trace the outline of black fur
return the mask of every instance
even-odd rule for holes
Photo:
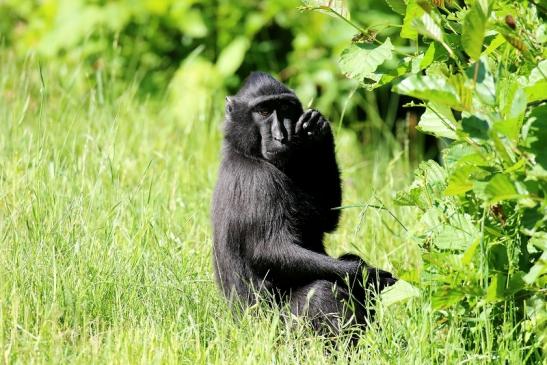
[[[336,229],[339,218],[339,210],[332,210],[341,204],[340,176],[335,157],[333,136],[328,122],[319,112],[312,110],[304,112],[294,93],[269,75],[256,72],[251,74],[242,88],[234,97],[227,98],[223,156],[213,200],[212,216],[214,229],[214,265],[217,282],[227,297],[244,305],[252,305],[263,293],[281,303],[289,303],[294,314],[311,316],[314,328],[328,328],[337,330],[337,319],[349,316],[344,309],[352,291],[359,301],[364,301],[366,285],[346,285],[360,282],[363,268],[367,270],[370,283],[375,282],[377,289],[396,282],[389,273],[371,268],[357,256],[349,255],[336,259],[327,255],[323,245],[323,235]],[[353,317],[358,324],[366,320],[365,308],[358,304]]]

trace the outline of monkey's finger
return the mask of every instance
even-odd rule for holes
[[[385,278],[380,281],[378,290],[381,291],[385,288],[393,285],[399,280],[397,279],[392,277],[390,278]]]
[[[320,133],[324,133],[330,126],[328,120],[327,120],[323,117],[322,117],[318,120],[317,125],[317,129],[319,132]]]
[[[317,111],[313,111],[310,117],[303,125],[303,129],[309,132],[313,132],[318,121],[321,117],[321,114]]]
[[[310,110],[305,111],[300,117],[296,124],[295,129],[295,134],[298,134],[302,132],[302,127],[305,122],[309,120],[309,119],[312,114],[313,110],[310,109]]]

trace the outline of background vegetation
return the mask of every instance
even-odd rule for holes
[[[344,2],[190,0],[186,1],[5,1],[0,2],[0,123],[0,357],[4,363],[155,363],[420,363],[537,363],[543,361],[545,347],[545,263],[539,258],[545,250],[545,227],[544,125],[545,8],[528,2],[385,1],[352,1],[349,10]],[[344,184],[345,209],[339,230],[328,237],[328,251],[335,256],[349,250],[411,282],[420,292],[407,285],[385,296],[376,320],[353,348],[344,335],[334,348],[298,323],[287,326],[275,311],[253,307],[242,318],[233,318],[214,284],[210,261],[211,239],[208,213],[219,157],[223,95],[234,92],[247,74],[254,69],[270,71],[294,88],[304,102],[320,109],[333,121]],[[441,166],[431,162],[421,165],[409,190],[414,168],[423,156],[436,155],[414,128],[423,107],[404,109],[400,105],[422,99],[428,108],[418,128],[453,143]],[[462,29],[473,29],[484,38],[468,37]],[[510,14],[515,18],[515,29],[504,18]]]

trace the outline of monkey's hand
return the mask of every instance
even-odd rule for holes
[[[366,271],[365,277],[366,281],[366,284],[362,286],[362,288],[367,287],[373,289],[374,293],[379,293],[386,287],[393,285],[397,280],[392,274],[386,271],[371,267],[363,260],[359,256],[352,254],[346,254],[339,258],[344,261],[352,261],[359,262],[359,268]],[[356,286],[358,287],[363,284]]]
[[[397,279],[390,273],[386,271],[375,268],[369,267],[367,270],[367,283],[376,293],[380,293],[383,289],[396,283]]]
[[[330,128],[329,123],[320,112],[312,109],[309,109],[303,113],[297,122],[295,128],[295,134],[303,138],[308,139],[315,140],[319,140],[330,133]]]

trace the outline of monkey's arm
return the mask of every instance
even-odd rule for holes
[[[339,219],[340,211],[331,209],[341,205],[341,183],[339,170],[336,162],[334,140],[329,122],[317,111],[308,109],[300,118],[295,127],[295,133],[298,139],[298,150],[293,159],[290,173],[297,184],[303,192],[311,195],[321,208],[326,233],[332,231],[336,228]]]
[[[286,287],[292,287],[304,284],[316,280],[328,280],[345,285],[348,279],[351,288],[357,293],[370,286],[375,287],[379,292],[386,286],[392,285],[396,280],[391,273],[371,267],[358,257],[349,255],[340,259],[336,259],[327,255],[308,250],[291,241],[291,235],[284,233],[269,241],[263,241],[256,244],[250,255],[250,262],[252,267],[258,275],[274,282],[278,285]],[[361,282],[362,276],[362,270],[366,270],[366,282]]]
[[[287,232],[281,232],[274,238],[263,240],[255,243],[248,254],[252,268],[259,275],[275,282],[279,285],[289,287],[321,279],[335,281],[342,283],[346,277],[353,281],[360,273],[361,268],[366,265],[363,261],[351,260],[338,260],[327,255],[305,249],[294,242],[294,238]]]

